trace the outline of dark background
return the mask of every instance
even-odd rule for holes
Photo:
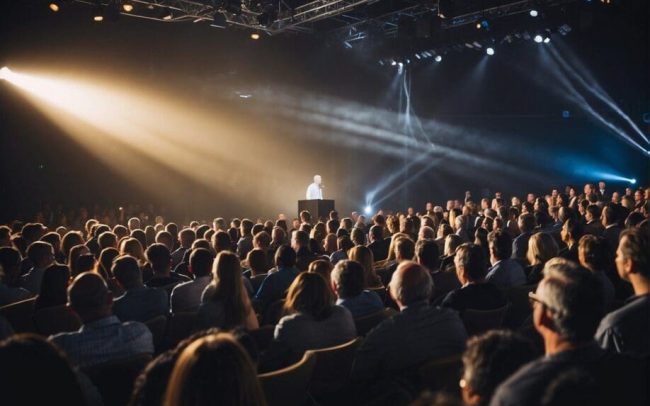
[[[0,81],[1,219],[30,214],[45,202],[65,205],[144,203],[164,204],[177,218],[227,216],[273,216],[281,211],[292,214],[314,172],[323,175],[326,197],[336,199],[340,211],[361,210],[368,202],[376,208],[402,209],[409,205],[420,207],[429,199],[441,204],[444,198],[460,198],[467,188],[478,197],[502,191],[509,195],[549,190],[551,186],[596,181],[602,172],[637,179],[640,185],[650,181],[650,160],[565,97],[540,46],[531,41],[499,46],[493,58],[472,50],[446,53],[442,64],[424,63],[409,66],[404,74],[410,90],[411,121],[424,123],[424,133],[415,125],[404,131],[404,89],[395,67],[379,66],[377,54],[365,47],[346,49],[323,32],[312,35],[286,34],[252,41],[246,31],[233,28],[217,30],[204,23],[169,24],[123,17],[117,22],[92,23],[89,8],[78,4],[53,14],[42,1],[9,1],[0,12],[0,64],[16,70],[37,68],[67,73],[80,72],[124,80],[228,115],[236,123],[250,124],[249,143],[264,136],[263,145],[276,145],[273,150],[237,148],[236,142],[229,151],[234,162],[247,162],[249,169],[216,165],[214,189],[184,174],[142,157],[142,167],[162,175],[155,184],[143,187],[150,179],[138,181],[139,170],[125,176],[109,164],[96,159],[39,112],[8,83]],[[578,25],[565,37],[553,34],[553,45],[575,55],[619,107],[648,135],[650,125],[641,119],[650,109],[650,55],[649,2],[640,0],[604,8],[594,8],[591,23]],[[422,141],[419,147],[404,147],[399,142],[372,143],[340,125],[317,123],[287,115],[282,102],[273,103],[275,96],[293,100],[296,109],[306,111],[309,99],[344,109],[355,118],[357,113],[373,111],[359,120],[372,127],[381,127],[376,121],[389,121],[390,131]],[[467,154],[437,153],[403,170],[428,143]],[[620,124],[621,120],[599,103],[599,114]],[[628,184],[609,180],[611,186],[622,190]],[[239,99],[237,92],[252,93],[251,99]],[[443,125],[445,129],[434,132],[432,125]],[[193,128],[178,137],[192,137]],[[105,153],[116,153],[109,144]]]

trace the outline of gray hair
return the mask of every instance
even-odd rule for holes
[[[390,284],[390,287],[397,300],[405,306],[407,306],[416,302],[430,299],[433,289],[433,281],[428,271],[422,266],[412,261],[405,261],[399,264],[397,269],[393,274]]]

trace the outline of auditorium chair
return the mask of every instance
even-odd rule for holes
[[[440,391],[444,391],[452,394],[459,395],[459,382],[462,372],[462,365],[461,354],[434,359],[423,364],[418,370],[421,388],[422,390],[427,389],[433,392]]]
[[[264,312],[260,325],[273,325],[277,324],[283,315],[283,307],[286,300],[282,299],[274,302],[270,304]]]
[[[34,312],[33,319],[37,333],[48,336],[64,332],[68,332],[77,331],[81,327],[82,323],[78,316],[67,305],[61,305],[59,306],[47,307]]]
[[[308,387],[316,361],[316,355],[313,353],[306,352],[301,360],[295,364],[279,370],[257,375],[265,395],[268,406],[301,406],[308,398]]]
[[[510,306],[504,325],[511,328],[519,328],[532,312],[532,309],[529,302],[528,293],[536,290],[537,284],[530,284],[528,285],[524,285],[502,289],[502,291],[510,304]]]
[[[466,328],[468,335],[477,335],[492,329],[497,329],[503,326],[510,305],[508,304],[496,309],[488,310],[467,309],[461,313],[461,318]]]
[[[81,370],[92,382],[98,390],[104,402],[104,406],[122,406],[127,404],[131,396],[135,380],[151,359],[151,355],[143,354],[123,360],[119,360],[85,368]]]
[[[363,337],[371,330],[383,321],[398,313],[397,311],[391,308],[386,308],[374,313],[368,315],[356,318],[354,320],[358,335]]]
[[[309,384],[309,393],[313,398],[318,399],[327,395],[331,396],[342,393],[349,382],[350,374],[357,349],[362,342],[362,338],[356,338],[341,345],[315,350],[309,350],[305,353],[315,354],[316,360],[311,380]]]
[[[196,331],[196,327],[198,316],[198,312],[179,312],[177,313],[172,313],[168,320],[167,329],[165,336],[165,348],[173,348],[181,341],[189,336]]]
[[[11,325],[15,333],[36,333],[36,328],[34,324],[32,316],[34,311],[34,306],[36,298],[32,298],[21,301],[0,307],[0,315],[4,316]]]
[[[153,338],[154,346],[156,354],[162,352],[165,340],[165,336],[167,323],[167,316],[161,315],[149,320],[144,323],[148,327],[152,334]]]
[[[259,352],[265,351],[269,348],[274,337],[275,325],[266,325],[260,327],[257,329],[249,331],[248,333],[256,344]]]

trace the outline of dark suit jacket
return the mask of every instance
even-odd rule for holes
[[[512,247],[512,259],[526,259],[526,256],[528,248],[528,244],[532,233],[528,232],[524,232],[518,236],[513,240]]]
[[[368,249],[369,248],[373,254],[374,262],[383,260],[387,258],[390,243],[390,239],[382,239],[380,240],[374,241],[368,245]]]
[[[609,226],[604,229],[602,235],[607,241],[611,252],[615,252],[618,247],[620,232],[621,234],[621,228],[616,225],[612,225],[614,226]]]
[[[500,308],[506,305],[507,301],[503,293],[494,285],[489,283],[476,283],[465,286],[449,293],[442,302],[441,306],[451,308],[462,313],[465,309],[481,310],[492,310]]]

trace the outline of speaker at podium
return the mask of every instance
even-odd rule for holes
[[[309,211],[313,219],[328,219],[329,215],[331,211],[335,210],[335,201],[326,199],[315,199],[311,200],[298,200],[298,213],[304,210]]]

